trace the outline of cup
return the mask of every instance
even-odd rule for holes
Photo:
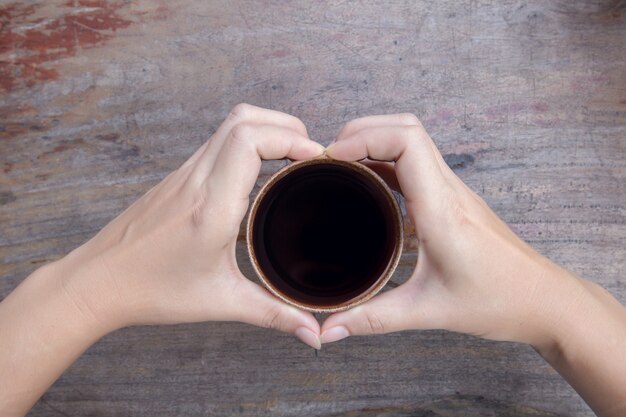
[[[383,180],[373,171],[360,163],[340,161],[325,157],[291,163],[273,175],[261,189],[251,207],[247,225],[247,246],[252,265],[265,287],[283,301],[298,308],[314,312],[334,312],[348,309],[369,299],[381,290],[388,281],[397,266],[401,254],[403,239],[402,213],[392,192]]]

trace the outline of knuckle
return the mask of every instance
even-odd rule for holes
[[[412,113],[402,113],[397,115],[401,124],[411,126],[422,126],[422,124],[416,115]]]
[[[346,123],[343,128],[344,131],[354,131],[356,126],[358,125],[360,119],[354,119],[356,120],[351,120]]]
[[[250,143],[252,136],[253,138],[254,127],[251,123],[239,123],[231,129],[229,137],[229,143],[232,145],[246,145]]]
[[[295,126],[300,130],[303,132],[307,132],[307,129],[305,125],[299,118],[295,117],[293,117]]]
[[[423,126],[419,125],[408,125],[404,127],[404,130],[405,134],[409,139],[421,138],[424,132]]]
[[[254,106],[246,103],[240,103],[234,106],[229,115],[229,119],[230,118],[237,120],[242,120],[250,117],[254,110]]]
[[[344,126],[342,130],[344,132],[349,132],[352,134],[367,127],[368,125],[368,121],[371,117],[358,117],[360,118],[353,119],[347,122]]]

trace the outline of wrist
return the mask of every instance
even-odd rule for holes
[[[557,351],[566,343],[572,331],[577,325],[577,320],[582,312],[590,308],[588,299],[589,295],[580,279],[554,263],[542,257],[535,264],[534,275],[535,283],[532,293],[528,295],[527,305],[522,318],[529,324],[526,331],[519,337],[518,341],[529,344],[542,355]]]
[[[0,408],[13,415],[24,415],[37,399],[81,353],[103,336],[114,329],[109,322],[104,322],[92,315],[82,301],[74,297],[65,285],[63,270],[59,267],[59,263],[55,262],[36,270],[0,303],[0,366]]]
[[[104,266],[98,263],[98,258],[91,259],[87,262],[74,251],[65,257],[41,268],[36,273],[45,277],[53,283],[53,291],[56,297],[74,314],[76,319],[88,327],[99,337],[125,326],[121,312],[115,305],[117,298],[107,288],[108,281],[107,272]]]
[[[554,264],[550,278],[549,289],[545,289],[541,319],[533,339],[530,343],[549,363],[553,364],[576,357],[578,349],[585,344],[580,341],[587,339],[600,340],[604,335],[611,334],[614,329],[624,325],[624,308],[603,288],[591,282],[578,277]]]
[[[566,290],[559,296],[564,300],[570,300],[554,306],[552,319],[549,324],[552,328],[552,334],[533,346],[543,358],[565,378],[599,416],[623,416],[626,409],[626,394],[623,389],[626,383],[626,348],[626,309],[607,290],[593,283],[569,274],[569,279],[564,281]]]

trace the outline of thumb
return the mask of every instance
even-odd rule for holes
[[[324,321],[321,331],[321,343],[327,343],[335,342],[350,336],[359,335],[382,334],[415,328],[414,317],[418,314],[412,293],[405,284],[375,297],[365,303],[347,311],[333,314]]]
[[[258,326],[277,330],[293,334],[306,344],[316,349],[321,349],[321,343],[319,338],[320,330],[319,324],[311,313],[300,310],[281,301],[263,288],[247,279],[243,275],[234,295],[235,298],[231,304],[235,309],[234,316],[235,320]]]

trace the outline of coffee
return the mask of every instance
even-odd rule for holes
[[[334,307],[347,303],[365,293],[377,283],[393,263],[401,233],[398,229],[397,208],[391,194],[383,192],[381,185],[364,172],[345,163],[329,162],[304,165],[279,178],[269,186],[256,204],[254,217],[251,221],[251,248],[261,274],[271,288],[296,303],[319,308]]]

